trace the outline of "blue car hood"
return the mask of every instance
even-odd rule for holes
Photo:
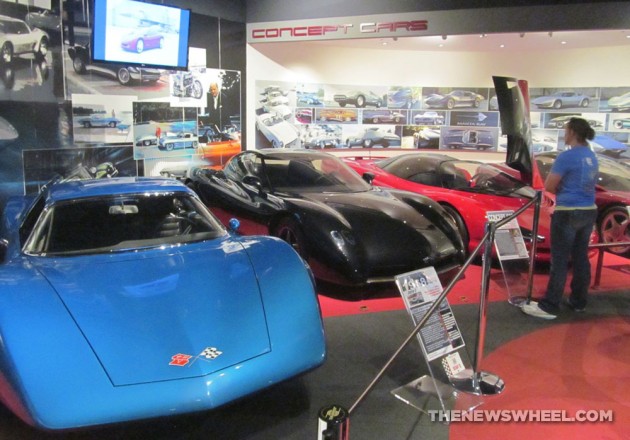
[[[34,257],[32,261],[57,292],[113,384],[118,386],[203,376],[271,351],[260,291],[249,258],[240,243],[227,238],[165,249],[153,249],[109,255],[98,255],[60,258]]]

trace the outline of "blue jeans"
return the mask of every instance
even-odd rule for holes
[[[582,308],[586,306],[591,277],[591,268],[588,256],[588,247],[589,241],[597,215],[597,209],[591,210],[557,210],[552,214],[551,227],[551,268],[546,292],[544,298],[539,301],[540,308],[549,313],[557,314],[564,291],[570,260],[572,263],[572,274],[570,301],[575,308]]]

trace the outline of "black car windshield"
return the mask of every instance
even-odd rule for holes
[[[198,200],[188,194],[166,193],[140,194],[89,198],[59,202],[44,210],[24,248],[26,253],[34,255],[49,255],[60,256],[124,251],[164,245],[186,243],[214,238],[226,233],[221,225]]]
[[[461,161],[447,156],[433,155],[409,155],[390,158],[376,162],[377,166],[393,175],[412,182],[421,184],[455,190],[484,193],[507,196],[514,196],[531,198],[535,195],[535,191],[524,183],[492,165],[473,161]]]
[[[626,166],[604,156],[598,155],[599,172],[597,184],[606,190],[615,191],[630,192],[630,172]],[[557,155],[537,155],[536,160],[542,177],[546,178],[549,173]]]
[[[265,158],[265,171],[273,191],[290,193],[295,192],[356,192],[367,191],[372,188],[352,169],[336,157],[330,156],[317,155],[312,157],[307,156],[293,157],[271,157]]]
[[[599,164],[598,185],[607,190],[614,191],[630,192],[630,171],[627,166],[623,165],[605,157],[600,156],[598,159]]]
[[[536,194],[535,190],[518,179],[496,167],[491,164],[480,164],[476,170],[474,175],[472,175],[468,185],[470,191],[499,195],[519,197],[533,198]]]

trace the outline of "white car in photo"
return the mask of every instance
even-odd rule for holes
[[[0,64],[11,64],[15,55],[30,54],[34,54],[36,58],[43,59],[48,52],[49,38],[47,33],[37,28],[32,28],[24,21],[8,16],[0,15]]]
[[[282,118],[273,113],[262,113],[256,117],[256,128],[264,135],[274,148],[291,148],[299,146],[298,132],[295,127]]]
[[[197,148],[198,144],[198,140],[197,136],[193,133],[182,132],[174,135],[170,135],[162,136],[158,141],[158,148],[161,150],[171,151],[175,149]]]
[[[278,116],[282,118],[287,121],[290,120],[293,115],[293,112],[290,106],[282,104],[284,105],[279,105],[270,107],[268,108],[264,108],[264,110],[268,113],[276,114]]]

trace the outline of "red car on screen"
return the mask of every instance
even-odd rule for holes
[[[140,30],[126,35],[121,42],[122,49],[138,53],[141,53],[146,50],[151,49],[158,49],[164,47],[164,37],[162,33],[156,30],[150,29]]]
[[[396,188],[416,192],[434,199],[451,215],[457,225],[464,242],[470,253],[479,244],[485,232],[486,213],[490,211],[516,211],[532,199],[535,195],[535,190],[492,164],[457,159],[447,155],[435,153],[409,153],[376,160],[372,159],[348,158],[343,159],[359,174],[370,173],[373,177],[372,183],[377,186]],[[537,261],[550,261],[550,216],[554,200],[545,194],[541,209],[538,232]],[[531,242],[534,208],[532,207],[518,217],[519,226],[527,243]]]

